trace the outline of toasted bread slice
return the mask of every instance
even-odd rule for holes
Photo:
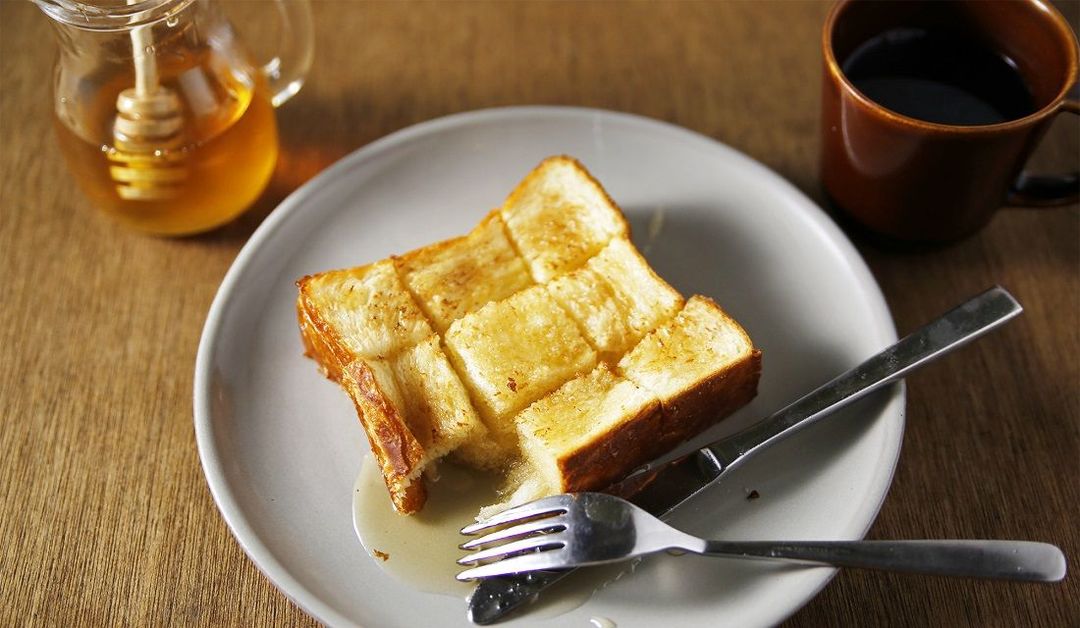
[[[578,374],[589,371],[597,362],[597,355],[581,335],[573,321],[541,286],[533,286],[502,301],[491,303],[453,323],[446,333],[445,341],[452,360],[469,389],[480,413],[496,440],[505,444],[511,454],[517,450],[517,438],[512,419],[517,412]]]
[[[527,287],[533,283],[525,263],[512,246],[505,233],[505,227],[497,210],[490,214],[468,235],[414,251],[394,260],[404,282],[439,332],[444,332],[454,321],[492,301],[501,300]]]
[[[657,275],[629,241],[615,238],[581,268],[551,281],[545,287],[576,321],[591,344],[598,352],[603,360],[616,362],[648,332],[675,315],[683,305],[683,297]]]
[[[695,434],[747,403],[755,396],[761,367],[760,354],[743,328],[708,297],[694,295],[676,316],[649,334],[619,361],[616,369],[619,374],[654,394],[661,402],[666,420],[664,429],[656,436],[665,442],[674,444]]]
[[[504,472],[503,502],[486,508],[482,514],[558,491],[600,490],[751,400],[756,391],[761,357],[742,328],[710,300],[696,295],[687,301],[654,272],[630,242],[625,218],[596,181],[572,158],[547,158],[517,187],[504,204],[467,235],[366,266],[305,277],[299,281],[298,318],[305,349],[327,376],[339,382],[354,402],[397,511],[411,514],[422,507],[428,490],[422,477],[436,459],[447,455],[469,466]]]
[[[503,204],[500,211],[515,245],[528,264],[534,280],[541,284],[579,267],[614,238],[628,238],[629,228],[622,213],[595,179],[574,159],[567,157],[553,157],[545,160],[520,183]]]

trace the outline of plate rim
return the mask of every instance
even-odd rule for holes
[[[741,160],[807,211],[815,225],[826,233],[869,293],[868,302],[889,343],[897,340],[895,323],[879,284],[850,239],[819,205],[785,178],[756,159],[710,136],[667,121],[631,113],[600,108],[556,105],[522,105],[478,109],[455,113],[403,127],[350,152],[292,192],[272,210],[243,245],[222,279],[209,308],[198,346],[194,369],[193,414],[197,452],[207,484],[218,511],[237,543],[260,572],[287,598],[318,621],[337,626],[359,626],[356,621],[343,615],[296,579],[252,529],[227,480],[214,436],[210,389],[212,358],[223,328],[226,308],[240,278],[250,266],[255,255],[316,192],[321,186],[389,150],[426,135],[473,124],[516,118],[568,118],[591,117],[664,131]],[[898,462],[906,424],[906,385],[902,380],[895,390],[898,413],[888,470],[877,499],[865,501],[859,511],[867,513],[867,521],[857,536],[863,538],[876,519],[892,485]],[[805,598],[779,614],[772,613],[775,622],[790,617],[818,595],[837,573],[836,569],[823,570],[825,577]]]

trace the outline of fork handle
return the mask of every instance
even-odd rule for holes
[[[1001,579],[1036,582],[1057,582],[1064,577],[1066,569],[1065,557],[1056,546],[1040,542],[997,540],[907,540],[897,541],[744,542],[705,541],[702,549],[685,548],[703,555],[791,560],[836,566],[933,575]]]

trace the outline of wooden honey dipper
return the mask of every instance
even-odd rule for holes
[[[147,25],[134,28],[131,33],[135,72],[135,86],[124,90],[118,95],[116,104],[117,114],[113,128],[114,150],[109,152],[110,172],[118,194],[122,199],[147,201],[168,199],[177,196],[188,174],[183,155],[176,150],[182,146],[184,125],[180,99],[173,90],[160,85],[157,67],[152,51],[153,42],[151,26]],[[128,0],[129,5],[139,0]]]

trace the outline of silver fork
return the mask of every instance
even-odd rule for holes
[[[612,563],[656,552],[678,550],[704,555],[789,560],[819,564],[922,574],[1044,582],[1059,582],[1067,572],[1064,554],[1054,545],[1028,541],[984,540],[831,541],[722,541],[701,539],[677,530],[642,509],[618,497],[600,493],[560,494],[512,508],[485,521],[463,527],[462,535],[486,534],[460,545],[463,550],[478,550],[457,561],[461,565],[477,565],[460,573],[456,579],[465,581],[494,576]]]

